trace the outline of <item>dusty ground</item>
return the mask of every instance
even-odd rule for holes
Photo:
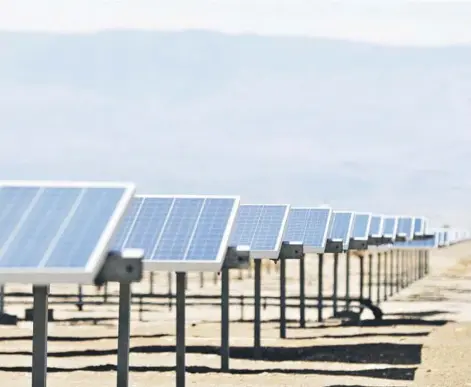
[[[308,257],[306,269],[307,278],[307,327],[301,330],[297,321],[299,313],[295,297],[298,293],[298,263],[288,262],[288,295],[292,297],[287,315],[290,320],[287,339],[279,339],[276,300],[266,299],[266,306],[262,312],[263,323],[262,330],[263,360],[253,360],[253,309],[250,297],[253,293],[253,280],[245,273],[242,280],[235,271],[231,284],[231,295],[246,295],[243,313],[238,300],[234,300],[231,309],[231,373],[220,373],[219,345],[220,341],[219,306],[217,299],[220,290],[219,283],[213,283],[213,275],[206,275],[204,287],[200,289],[199,274],[191,275],[188,284],[187,331],[187,385],[198,386],[409,386],[438,387],[471,385],[470,357],[471,341],[471,287],[470,242],[441,250],[433,255],[431,261],[433,272],[429,277],[413,284],[381,305],[387,314],[380,326],[367,321],[362,326],[342,327],[337,324],[321,325],[315,323],[317,315],[314,297],[317,292],[317,257]],[[109,290],[113,295],[107,304],[85,305],[83,312],[78,310],[74,304],[53,304],[60,298],[51,296],[51,304],[59,321],[50,324],[48,385],[52,387],[74,386],[97,387],[115,384],[117,317],[116,287]],[[141,321],[136,298],[132,325],[130,386],[175,386],[174,319],[175,308],[169,309],[167,297],[146,299]],[[30,386],[31,346],[31,322],[22,322],[16,327],[0,326],[0,387]],[[278,296],[278,275],[274,265],[263,269],[262,291],[263,297]],[[31,303],[31,298],[21,300],[10,296],[7,300],[7,311],[22,316]],[[156,274],[154,292],[163,296],[167,291],[167,274]],[[326,259],[325,276],[325,293],[331,292],[332,259]],[[358,261],[352,258],[352,294],[358,293]],[[54,294],[75,294],[77,287],[54,286],[50,291]],[[149,293],[148,278],[132,290],[136,293]],[[345,264],[340,260],[340,295],[343,295]],[[7,292],[28,291],[28,287],[8,286]],[[212,299],[198,300],[191,296],[202,294],[216,296]],[[92,287],[85,287],[85,293],[91,295],[100,294]],[[325,311],[327,317],[332,309],[329,305]],[[244,322],[237,321],[243,316]]]

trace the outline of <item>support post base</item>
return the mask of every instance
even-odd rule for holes
[[[18,321],[18,317],[15,315],[13,315],[5,313],[1,313],[0,316],[0,325],[17,325]]]

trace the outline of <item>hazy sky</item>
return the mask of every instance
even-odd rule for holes
[[[0,29],[7,30],[88,31],[115,28],[174,29],[203,28],[233,33],[252,32],[263,34],[290,34],[361,40],[398,44],[450,44],[471,42],[471,1],[416,1],[394,0],[358,1],[350,0],[339,1],[301,0],[28,0],[0,0]]]

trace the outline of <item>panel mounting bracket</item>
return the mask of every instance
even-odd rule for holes
[[[101,286],[108,282],[130,283],[141,281],[143,274],[143,265],[144,251],[141,249],[126,249],[122,252],[114,251],[109,252],[101,269],[95,279],[95,285]]]
[[[367,250],[368,246],[368,240],[366,239],[360,239],[350,238],[348,249],[351,250]]]
[[[332,239],[328,238],[326,242],[325,253],[333,253],[331,254],[337,253],[341,253],[344,251],[343,244],[343,240],[339,239]]]
[[[429,240],[434,238],[436,236],[433,234],[415,234],[413,238],[415,240]]]
[[[407,238],[405,234],[397,234],[395,238],[395,241],[398,242],[404,242],[408,239]]]
[[[392,244],[394,241],[392,237],[393,236],[383,236],[381,239],[381,245]]]
[[[294,242],[283,242],[281,246],[279,256],[278,258],[273,261],[277,262],[279,259],[290,260],[298,260],[303,258],[304,256],[304,247],[302,242],[296,242],[292,241]]]
[[[368,246],[379,246],[383,244],[383,237],[381,236],[369,236],[367,242]]]
[[[226,255],[223,263],[223,267],[229,269],[248,269],[250,266],[250,250],[248,246],[236,246],[238,247],[229,246],[227,249]]]

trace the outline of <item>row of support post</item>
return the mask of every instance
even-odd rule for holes
[[[381,256],[384,256],[384,298],[393,293],[394,284],[396,291],[413,281],[422,277],[429,272],[428,251],[420,251],[416,260],[412,259],[409,251],[390,252],[388,267],[387,252],[377,252],[377,298],[380,302],[381,278]],[[48,286],[33,286],[34,308],[32,383],[34,387],[46,387],[47,361]],[[129,282],[122,282],[120,286],[119,301],[118,362],[117,383],[118,387],[128,387],[129,363],[129,353],[131,286]],[[187,282],[187,274],[179,271],[176,275],[176,364],[176,387],[185,387],[185,305]],[[229,342],[229,311],[230,307],[229,296],[229,268],[224,267],[221,274],[221,370],[229,372],[230,347]],[[261,260],[257,258],[254,262],[254,358],[261,358]],[[286,338],[286,258],[280,258],[280,338]],[[300,286],[299,290],[300,302],[300,327],[305,327],[305,260],[300,258]],[[323,274],[324,254],[318,254],[318,320],[323,321]],[[339,253],[334,253],[333,260],[334,274],[332,303],[334,315],[338,312],[338,269]],[[346,307],[350,306],[350,254],[346,254]],[[372,274],[373,256],[370,252],[368,258],[368,294],[371,299],[373,278]],[[360,299],[363,299],[364,277],[364,265],[363,256],[360,256]],[[79,287],[79,302],[83,305],[81,287]],[[169,276],[169,292],[171,292],[171,280]],[[395,284],[393,270],[396,269]],[[406,282],[399,282],[406,277]]]
[[[177,387],[185,387],[185,301],[186,273],[177,273],[177,343],[176,347],[177,375]],[[221,272],[221,371],[226,372],[230,371],[229,314],[230,304],[229,299],[230,283],[229,268],[225,267]],[[262,356],[261,335],[261,259],[254,259],[254,358],[259,360]],[[279,258],[280,268],[279,272],[280,278],[280,338],[286,338],[286,258]],[[323,274],[324,254],[318,254],[318,320],[323,321]],[[300,326],[305,328],[305,260],[300,258]],[[334,263],[333,303],[334,315],[337,311],[338,263],[339,253],[334,253]],[[393,289],[393,284],[389,283],[393,277],[393,256],[391,252],[389,268],[389,277],[384,270],[385,292],[391,294]],[[373,279],[372,273],[373,263],[373,254],[369,253],[368,258],[368,294],[371,299]],[[364,257],[360,255],[360,299],[363,299],[364,287]],[[381,280],[381,259],[382,253],[378,252],[377,280],[378,300],[380,300]],[[428,252],[423,252],[424,262],[418,266],[426,268],[428,259]],[[396,252],[396,265],[399,265],[399,258],[404,259],[404,252]],[[347,300],[349,305],[351,301],[349,294],[350,282],[348,278],[347,283]],[[347,253],[347,273],[350,273],[350,255]],[[425,275],[426,271],[417,271],[418,277]],[[397,279],[399,279],[399,271],[396,269]],[[403,260],[402,265],[404,269],[406,264]],[[405,271],[400,272],[404,275]]]

